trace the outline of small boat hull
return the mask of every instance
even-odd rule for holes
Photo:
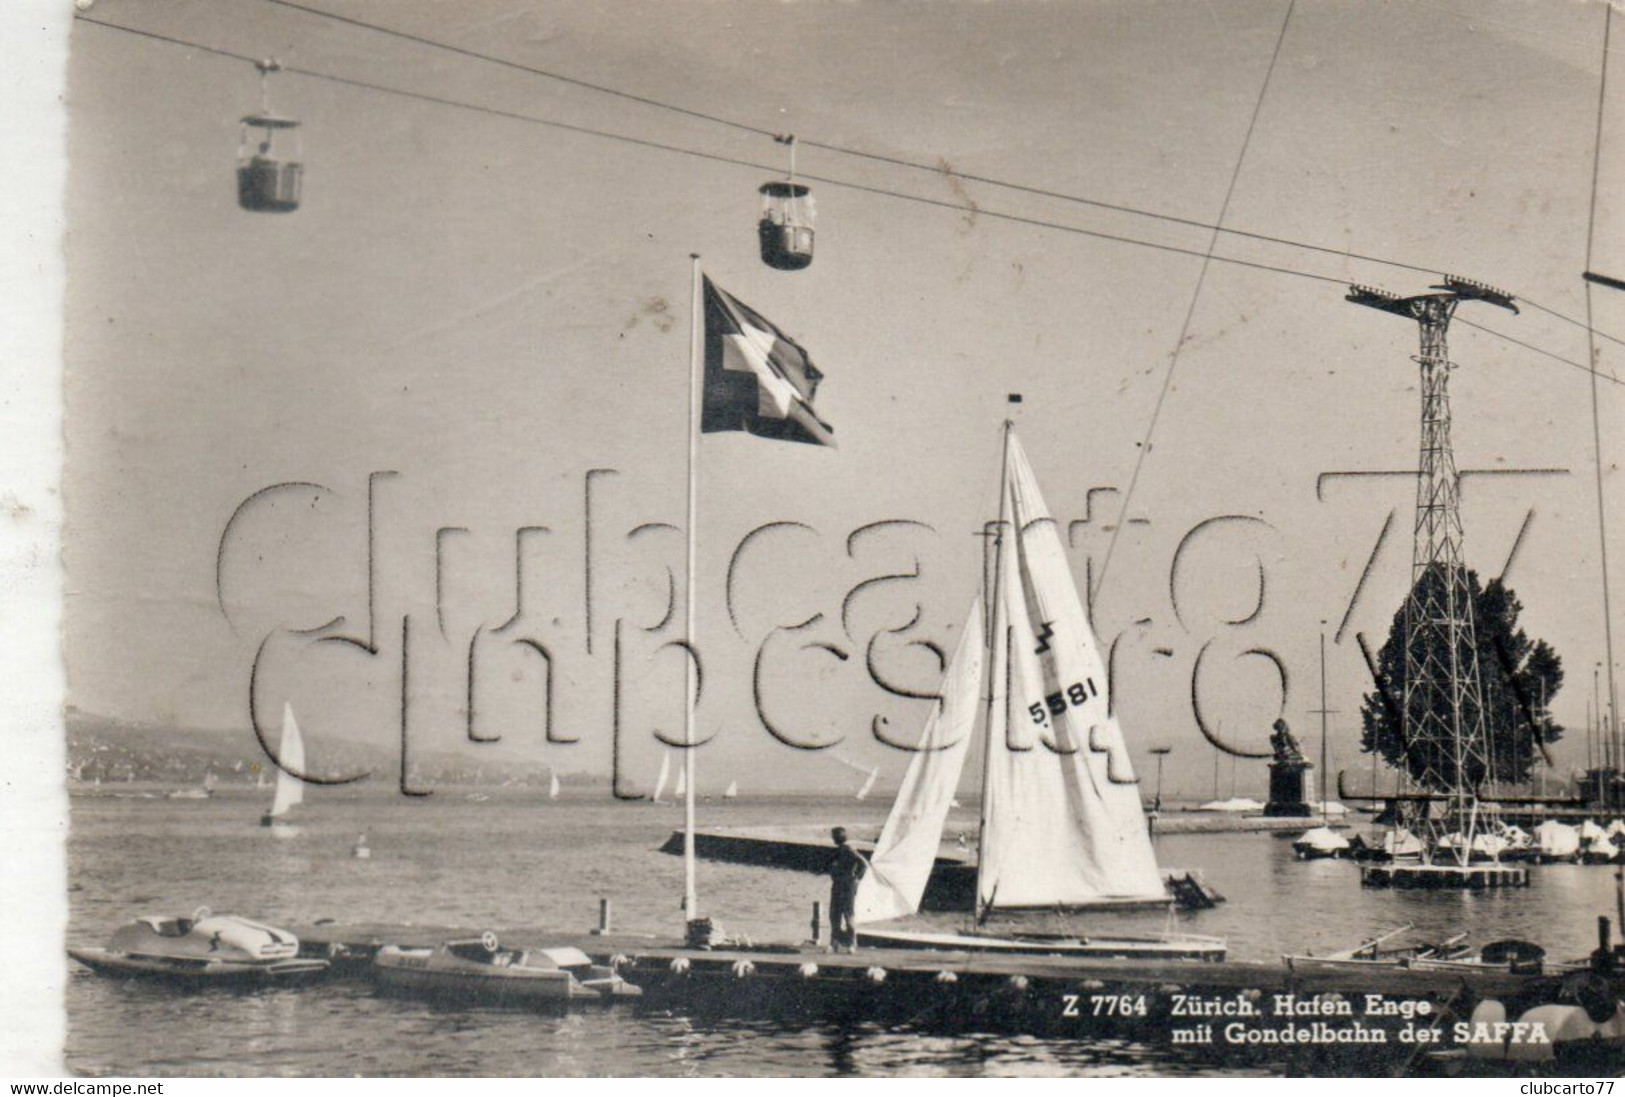
[[[608,968],[585,965],[568,967],[552,966],[521,951],[491,952],[501,962],[481,962],[464,958],[443,945],[432,949],[385,946],[375,956],[371,970],[376,984],[384,990],[437,1001],[497,1005],[565,1004],[574,1001],[606,1001],[642,995],[641,989],[625,981]]]
[[[858,929],[857,936],[858,945],[867,947],[1016,954],[1075,956],[1130,959],[1223,961],[1226,955],[1226,944],[1222,939],[1192,935],[1172,935],[1160,937],[1068,937],[1018,936],[1000,937],[958,933],[900,930]]]
[[[188,986],[289,984],[307,981],[323,975],[329,969],[326,961],[314,959],[292,959],[261,963],[175,958],[116,952],[101,948],[69,948],[69,956],[99,975],[116,978],[143,979]]]

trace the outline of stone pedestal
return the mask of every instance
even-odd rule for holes
[[[1309,762],[1296,760],[1276,760],[1270,764],[1269,801],[1265,808],[1264,815],[1270,817],[1308,817],[1312,812],[1304,797],[1304,774],[1313,767]]]

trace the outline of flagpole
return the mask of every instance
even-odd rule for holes
[[[684,697],[684,739],[687,768],[684,805],[685,825],[683,846],[685,879],[684,908],[685,920],[691,922],[699,917],[697,894],[695,838],[697,782],[694,743],[695,701],[695,617],[698,442],[699,438],[700,376],[703,360],[704,325],[700,260],[699,253],[692,253],[691,357],[688,395],[689,413],[687,480],[685,622],[684,637],[690,648],[685,664]]]

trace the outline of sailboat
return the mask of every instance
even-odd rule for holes
[[[996,936],[980,930],[991,913],[1171,905],[1172,899],[1157,863],[1127,745],[1109,701],[1105,660],[1076,589],[1058,532],[1019,442],[1007,423],[990,627],[984,628],[981,600],[975,601],[940,692],[857,895],[855,921],[861,925],[917,912],[973,735],[980,695],[986,697],[975,913],[978,929],[965,933],[860,928],[858,942],[875,946],[1148,958],[1223,959],[1226,944],[1218,938],[1171,934],[1153,937]]]
[[[723,793],[723,799],[735,799],[738,795],[738,785],[736,780],[732,780]]]
[[[556,800],[560,792],[560,783],[556,773],[550,773],[548,796],[548,800]]]
[[[653,792],[650,798],[651,802],[658,803],[663,802],[662,798],[669,775],[670,756],[668,752],[662,754],[660,767]]]
[[[277,755],[279,763],[271,807],[261,816],[260,825],[271,829],[274,836],[283,837],[297,835],[298,829],[284,819],[289,811],[303,801],[304,782],[288,771],[304,772],[305,760],[302,738],[290,704],[285,703],[280,741]]]
[[[687,788],[687,764],[685,759],[679,766],[674,794],[674,798],[680,799],[685,796]]]
[[[878,766],[871,770],[863,784],[855,795],[855,799],[861,801],[866,799],[876,782],[880,771]]]

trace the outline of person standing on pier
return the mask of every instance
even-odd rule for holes
[[[847,832],[844,827],[837,826],[832,829],[831,836],[836,848],[829,861],[826,871],[832,880],[830,902],[831,944],[834,952],[856,952],[856,932],[854,922],[856,896],[859,882],[869,868],[867,860],[848,844]]]

